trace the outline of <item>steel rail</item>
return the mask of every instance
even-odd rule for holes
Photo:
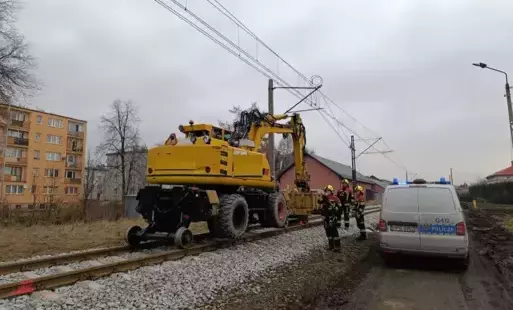
[[[239,239],[231,240],[217,240],[208,241],[204,244],[194,244],[185,249],[174,249],[157,253],[149,254],[142,257],[128,259],[116,262],[54,274],[0,285],[0,299],[9,298],[22,295],[30,294],[36,291],[50,289],[73,284],[79,281],[92,280],[115,273],[136,269],[145,266],[159,264],[165,261],[169,261],[178,260],[186,256],[197,255],[206,252],[214,251],[218,249],[230,247],[237,244],[264,239],[295,231],[309,228],[319,226],[323,224],[323,220],[316,220],[301,224],[297,224],[284,228],[261,232],[248,232]],[[364,214],[369,214],[377,212],[380,210],[370,210]]]
[[[0,276],[17,272],[22,272],[72,263],[107,256],[111,256],[124,253],[135,252],[141,250],[154,248],[162,246],[173,246],[172,243],[164,241],[152,241],[140,244],[137,248],[133,248],[128,245],[118,246],[113,247],[88,250],[74,253],[60,254],[29,260],[23,260],[7,263],[0,263]],[[194,234],[194,242],[204,241],[210,237],[210,233]],[[260,225],[249,226],[248,231],[262,227]],[[317,215],[313,215],[310,219],[311,220],[321,217]]]
[[[92,280],[110,275],[110,274],[132,270],[145,266],[158,264],[168,261],[178,260],[187,256],[196,255],[206,252],[214,251],[218,249],[230,247],[234,245],[268,238],[295,231],[323,225],[323,221],[317,218],[313,221],[310,221],[305,224],[297,224],[284,228],[261,232],[248,232],[238,239],[232,240],[214,240],[208,241],[204,244],[194,244],[184,249],[173,249],[166,251],[146,255],[141,257],[126,259],[121,261],[103,264],[101,265],[64,272],[0,285],[0,299],[10,298],[22,295],[30,294],[36,291],[52,289],[73,284],[79,281]],[[378,212],[380,209],[364,212],[367,214]]]

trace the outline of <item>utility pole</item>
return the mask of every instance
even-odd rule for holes
[[[408,182],[408,173],[409,172],[405,171],[405,181]]]
[[[357,182],[356,177],[356,153],[355,146],[354,137],[355,136],[351,135],[351,142],[350,147],[351,151],[352,171],[352,181],[353,193],[356,193]]]
[[[276,179],[274,146],[274,135],[273,133],[269,133],[268,142],[268,156],[270,163],[271,175],[274,181]],[[274,114],[274,86],[273,79],[269,79],[268,84],[268,113],[272,115]]]
[[[506,92],[507,106],[508,106],[510,134],[512,146],[512,151],[513,149],[513,111],[512,104],[510,87],[508,79],[506,74],[506,82],[505,86]],[[513,167],[513,157],[511,163]]]
[[[452,185],[454,185],[453,176],[453,170],[454,169],[450,168],[450,181]]]
[[[506,72],[489,66],[485,63],[479,62],[481,63],[473,63],[474,66],[479,67],[483,69],[487,69],[500,73],[504,74],[505,78],[505,85],[507,104],[509,120],[509,127],[511,143],[511,149],[510,147],[511,157],[511,164],[513,167],[513,109],[512,104],[510,87],[508,78],[508,74]]]

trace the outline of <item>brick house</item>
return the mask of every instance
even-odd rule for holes
[[[310,187],[313,189],[322,189],[328,184],[332,185],[337,190],[339,189],[341,180],[345,178],[351,181],[352,171],[351,167],[314,154],[305,154],[305,161],[307,169],[311,177],[310,180]],[[385,187],[389,184],[389,182],[373,177],[373,178],[365,176],[358,172],[357,173],[357,178],[358,184],[363,186],[365,189],[366,200],[370,201],[371,200],[381,201],[381,197]],[[281,190],[285,189],[288,187],[294,187],[294,180],[295,176],[294,163],[281,171],[277,176]]]
[[[511,166],[496,172],[493,174],[486,177],[487,184],[488,183],[495,183],[508,182],[512,182],[513,180],[513,161]]]

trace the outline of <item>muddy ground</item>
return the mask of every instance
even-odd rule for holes
[[[492,261],[494,266],[497,270],[502,275],[507,286],[513,287],[513,233],[505,227],[505,222],[507,223],[513,216],[513,209],[506,209],[470,210],[467,213],[467,222],[469,233],[476,244],[479,254],[487,257]]]
[[[235,290],[224,292],[215,302],[203,309],[394,309],[398,308],[411,309],[513,309],[513,257],[513,234],[504,227],[504,219],[513,214],[513,210],[468,210],[467,215],[467,224],[470,237],[471,253],[470,267],[466,272],[462,272],[457,262],[437,259],[400,259],[392,266],[386,266],[377,253],[377,234],[371,234],[368,241],[361,243],[355,242],[354,237],[343,240],[344,255],[324,251],[319,251],[300,261],[281,268],[247,285],[243,285]]]

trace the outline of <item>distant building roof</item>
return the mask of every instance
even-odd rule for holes
[[[496,172],[493,174],[486,177],[486,179],[489,179],[494,177],[507,176],[513,176],[513,165],[511,166]]]
[[[334,161],[320,156],[315,154],[305,154],[316,160],[329,169],[334,172],[342,178],[351,179],[352,177],[352,169],[351,167]],[[356,172],[357,181],[371,184],[375,184],[383,188],[387,186],[386,182],[379,180],[375,180],[378,178],[371,178],[364,175],[358,172]],[[278,179],[289,169],[294,166],[294,162],[280,172],[278,176]]]

